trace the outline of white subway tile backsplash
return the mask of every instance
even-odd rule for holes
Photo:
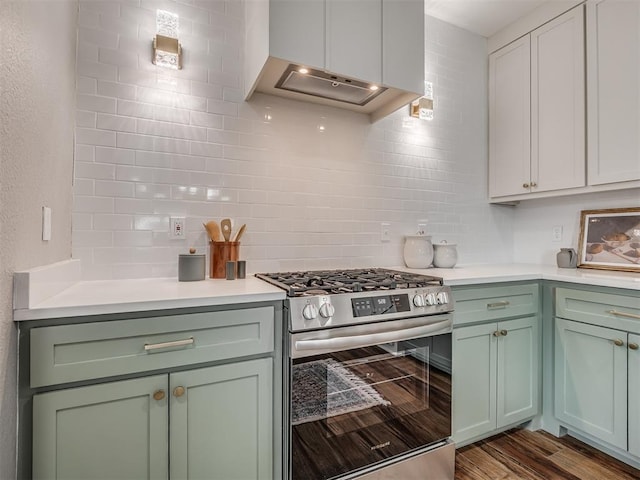
[[[93,216],[94,229],[98,230],[115,231],[122,230],[132,230],[134,218],[134,215],[124,215],[95,213]]]
[[[151,136],[145,135],[130,134],[122,132],[117,132],[117,138],[116,143],[118,148],[125,148],[141,150],[154,150],[154,142],[155,138]]]
[[[95,112],[91,112],[79,110],[76,113],[76,126],[80,127],[91,128],[96,128],[96,119],[97,115]]]
[[[104,114],[98,114],[97,119],[97,128],[104,130],[112,130],[114,131],[136,133],[136,121],[134,118],[128,117]]]
[[[75,177],[81,179],[106,179],[110,180],[115,178],[115,165],[93,163],[81,162],[77,161],[75,164]]]
[[[114,132],[93,129],[77,127],[75,137],[77,144],[93,145],[98,146],[116,146],[116,133]]]
[[[117,104],[117,112],[119,115],[123,115],[135,117],[140,118],[153,119],[154,115],[155,109],[153,105],[145,104],[142,103],[118,99]]]
[[[117,66],[101,64],[93,61],[86,61],[81,58],[79,58],[77,62],[76,69],[79,76],[89,77],[109,81],[114,81],[117,77]]]
[[[153,203],[151,200],[143,199],[115,198],[114,207],[114,213],[121,214],[137,214],[153,213]]]
[[[147,168],[139,167],[135,167],[123,165],[117,165],[115,172],[115,179],[117,180],[137,182],[151,182],[153,178],[153,171]]]
[[[81,26],[78,29],[78,41],[81,45],[85,43],[94,44],[100,47],[113,48],[113,49],[117,48],[118,37],[117,34],[95,28],[88,28]]]
[[[137,68],[138,64],[138,57],[137,53],[128,52],[121,49],[99,48],[98,57],[98,62],[106,64],[115,65],[121,67]]]
[[[96,180],[95,185],[95,193],[97,196],[110,197],[134,197],[135,188],[134,183],[130,182],[112,181],[106,181]]]

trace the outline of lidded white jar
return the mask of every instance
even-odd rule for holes
[[[439,268],[452,268],[456,265],[458,258],[456,244],[451,244],[444,241],[440,243],[433,245],[434,249],[434,257],[433,259],[434,267]]]
[[[405,265],[409,268],[427,268],[432,264],[434,254],[430,236],[422,235],[407,235],[405,239],[403,254]]]

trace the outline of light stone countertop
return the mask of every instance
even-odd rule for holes
[[[253,276],[240,280],[209,279],[195,282],[178,282],[176,278],[158,278],[123,280],[83,281],[76,282],[58,293],[25,308],[14,309],[15,321],[134,312],[163,310],[180,308],[239,304],[266,301],[280,301],[285,299],[285,292]],[[446,285],[455,286],[533,280],[549,280],[640,291],[640,274],[634,273],[581,269],[561,269],[556,267],[526,264],[460,266],[452,269],[410,269],[403,267],[388,267],[392,269],[443,277]]]

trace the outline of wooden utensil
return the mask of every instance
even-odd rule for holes
[[[227,218],[226,218],[221,221],[220,227],[221,225],[222,234],[226,242],[230,241],[231,233],[231,220]]]
[[[222,237],[219,225],[214,221],[210,221],[205,224],[203,224],[211,240],[217,242],[222,241]]]
[[[244,233],[246,228],[246,224],[243,224],[238,231],[233,241],[235,242],[239,242],[241,238]]]

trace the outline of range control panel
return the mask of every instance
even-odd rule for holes
[[[355,298],[351,299],[353,315],[355,317],[361,317],[411,311],[408,294],[399,294],[397,295],[386,295],[380,296]]]

